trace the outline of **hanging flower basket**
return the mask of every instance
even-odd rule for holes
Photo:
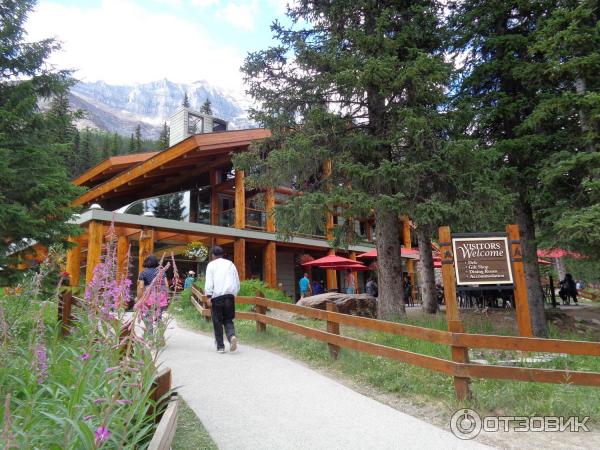
[[[298,256],[298,261],[297,261],[299,265],[302,265],[306,263],[314,260],[314,259],[311,255],[307,254],[302,254]]]
[[[193,259],[199,262],[202,262],[206,260],[208,255],[208,249],[206,245],[199,241],[194,241],[187,244],[186,252],[185,250],[184,255],[191,259]]]

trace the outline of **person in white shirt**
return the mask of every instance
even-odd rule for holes
[[[223,329],[225,329],[225,333],[230,344],[230,351],[235,351],[237,347],[237,339],[233,322],[235,315],[235,297],[239,291],[240,287],[239,277],[235,265],[230,261],[223,258],[223,249],[218,246],[214,246],[212,250],[212,261],[207,265],[205,287],[205,294],[208,298],[208,306],[211,307],[211,313],[218,353],[224,353],[225,349],[223,337]]]

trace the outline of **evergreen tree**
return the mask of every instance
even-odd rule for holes
[[[112,155],[110,136],[107,132],[103,134],[102,145],[102,160],[105,160],[111,157]]]
[[[399,234],[399,215],[409,213],[421,227],[423,237],[429,240],[433,228],[451,207],[436,210],[450,195],[439,191],[454,192],[447,160],[459,153],[461,161],[481,161],[471,145],[448,143],[443,114],[444,91],[452,68],[443,59],[444,44],[440,27],[441,8],[437,2],[423,0],[404,4],[394,1],[369,0],[353,3],[339,0],[330,2],[302,1],[288,11],[294,26],[287,28],[276,22],[271,26],[280,45],[248,56],[242,69],[251,94],[261,107],[251,111],[252,118],[271,129],[273,136],[255,145],[252,152],[236,155],[234,165],[247,171],[250,186],[265,187],[285,186],[292,179],[302,194],[275,208],[278,231],[285,233],[314,233],[325,228],[324,213],[341,213],[345,224],[335,229],[333,245],[344,245],[353,240],[354,218],[375,214],[379,270],[380,316],[389,319],[404,313]],[[332,174],[323,176],[322,168],[333,160]]]
[[[80,155],[81,149],[80,134],[79,130],[75,129],[71,146],[72,148],[72,159],[73,163],[69,165],[69,177],[72,179],[76,178],[79,174],[83,173],[84,169],[81,163]]]
[[[600,71],[600,4],[595,0],[559,0],[557,6],[540,24],[529,47],[531,55],[538,56],[532,70],[527,73],[526,81],[542,92],[541,99],[523,125],[524,130],[544,140],[544,145],[551,150],[541,162],[540,173],[541,186],[545,195],[538,196],[535,207],[539,212],[540,236],[548,246],[570,246],[594,258],[600,253],[600,141],[600,82],[597,75]]]
[[[15,273],[8,264],[14,262],[14,251],[23,247],[28,240],[34,240],[43,245],[61,242],[70,234],[75,234],[77,228],[68,222],[75,210],[69,206],[80,190],[70,183],[65,169],[63,155],[58,150],[55,142],[59,140],[51,126],[53,122],[48,116],[40,112],[37,106],[40,99],[64,94],[70,81],[70,73],[63,71],[58,72],[48,68],[47,60],[53,51],[59,48],[58,43],[51,39],[30,43],[25,41],[24,23],[36,3],[31,0],[14,0],[3,3],[0,9],[0,113],[0,267],[0,276],[5,282]],[[53,143],[49,142],[50,136],[54,136]]]
[[[112,136],[112,152],[114,155],[118,155],[122,153],[121,139],[118,133],[114,132]]]
[[[169,140],[170,138],[170,132],[169,127],[168,127],[166,122],[165,122],[161,131],[159,138],[159,149],[162,150],[169,148],[170,144]]]
[[[133,133],[132,132],[129,143],[128,152],[130,154],[135,153],[136,149],[136,141]]]
[[[141,152],[142,150],[142,146],[141,129],[141,125],[138,124],[135,129],[135,152]]]
[[[183,202],[184,198],[182,193],[174,193],[160,196],[153,208],[153,212],[156,217],[174,220],[182,220],[185,207]]]
[[[190,106],[189,99],[187,93],[188,92],[184,93],[184,97],[182,102],[182,106],[186,108],[189,108]]]
[[[520,229],[533,331],[536,336],[546,336],[548,332],[544,309],[544,303],[538,266],[534,207],[540,194],[540,164],[550,156],[552,149],[543,135],[531,132],[523,127],[525,120],[534,111],[540,100],[540,91],[536,85],[527,81],[526,77],[538,61],[536,55],[532,55],[528,47],[534,38],[540,22],[554,6],[554,0],[539,0],[528,2],[466,0],[453,3],[450,21],[455,36],[455,50],[460,51],[465,58],[463,76],[459,94],[459,105],[468,118],[463,129],[478,138],[484,148],[495,156],[498,170],[505,182],[505,188],[511,191],[515,199],[515,217]]]
[[[212,109],[212,105],[211,101],[207,98],[203,104],[200,109],[200,112],[209,115],[213,115]]]
[[[83,135],[80,145],[80,153],[79,157],[80,161],[81,173],[86,171],[95,165],[96,162],[95,153],[92,147],[91,138],[91,133],[89,128],[85,128]]]

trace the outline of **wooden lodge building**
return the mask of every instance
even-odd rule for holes
[[[128,249],[131,248],[129,274],[136,278],[146,255],[153,253],[158,256],[174,254],[179,272],[198,271],[196,262],[184,256],[187,243],[200,240],[207,246],[220,245],[235,264],[241,279],[257,278],[263,280],[271,287],[279,287],[292,297],[297,295],[297,281],[303,272],[300,261],[308,255],[317,258],[333,252],[325,236],[294,236],[286,241],[278,239],[271,211],[276,203],[285,202],[295,191],[288,186],[262,192],[245,189],[244,172],[233,170],[231,159],[233,153],[246,151],[252,142],[269,136],[269,129],[228,130],[226,122],[181,107],[170,119],[170,148],[160,152],[114,156],[102,162],[75,179],[74,183],[89,189],[74,202],[86,209],[75,221],[86,231],[72,241],[76,244],[67,254],[67,267],[72,286],[91,280],[94,266],[100,261],[103,240],[110,223],[115,222],[119,271],[124,273]],[[350,246],[345,256],[352,258],[373,248],[373,221],[356,221],[355,229],[365,242]],[[326,289],[335,289],[343,284],[343,273],[313,269],[313,278],[323,282]],[[403,240],[406,247],[411,247],[409,221],[404,225]],[[337,218],[330,216],[326,222],[334,227]],[[407,265],[408,271],[414,272],[411,260]],[[359,275],[360,284],[364,285],[364,276]]]

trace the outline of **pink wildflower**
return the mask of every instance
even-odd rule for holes
[[[80,359],[84,361],[89,360],[90,358],[90,354],[86,352],[81,355],[80,354]]]
[[[104,442],[109,438],[111,434],[107,428],[103,426],[101,426],[96,429],[95,434],[95,439],[96,445],[98,445]]]

